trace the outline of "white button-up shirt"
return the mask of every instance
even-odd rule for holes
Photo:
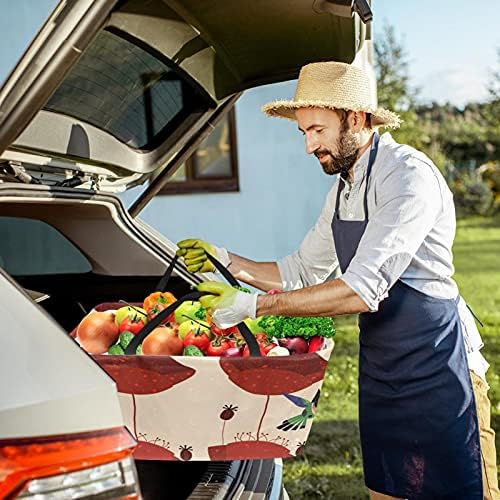
[[[388,292],[398,279],[424,294],[438,298],[452,299],[458,296],[458,287],[453,279],[452,248],[456,226],[453,197],[442,175],[429,158],[413,148],[396,143],[387,132],[380,137],[378,153],[366,186],[366,174],[369,157],[369,148],[354,165],[352,177],[347,181],[339,176],[329,193],[319,218],[315,225],[308,233],[296,252],[278,261],[284,291],[320,283],[337,275],[362,298],[372,312],[377,311],[380,302],[388,296]],[[350,220],[364,220],[364,194],[367,189],[368,223],[356,253],[345,272],[341,276],[333,238],[331,223],[334,215],[339,182],[345,183],[339,202],[339,218]],[[464,305],[459,308],[468,353],[477,352],[483,345],[469,310]],[[480,355],[480,363],[470,361],[477,358],[477,354],[468,356],[470,365],[483,378],[488,365]]]

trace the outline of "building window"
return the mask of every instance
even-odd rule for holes
[[[179,194],[197,192],[239,191],[238,176],[235,119],[234,108],[223,118],[211,133],[202,143],[193,154],[172,176],[162,190],[161,194]]]

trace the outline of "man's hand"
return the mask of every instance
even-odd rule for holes
[[[218,248],[211,244],[200,239],[186,239],[178,242],[178,248],[176,255],[184,258],[184,262],[186,267],[189,272],[194,273],[199,272],[203,273],[208,272],[215,272],[215,267],[209,259],[208,261],[207,253],[218,259],[226,268],[231,262],[227,250],[222,248]]]
[[[203,282],[196,286],[197,291],[208,293],[199,299],[202,305],[211,312],[214,323],[220,328],[228,328],[235,325],[248,318],[256,319],[256,307],[258,294],[241,292],[230,285],[220,282]]]

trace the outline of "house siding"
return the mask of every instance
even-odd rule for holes
[[[296,123],[287,120],[266,118],[260,110],[263,104],[278,98],[288,98],[294,94],[295,81],[258,88],[247,92],[236,103],[237,152],[238,156],[240,188],[239,192],[178,195],[159,195],[141,212],[140,218],[173,241],[191,237],[198,237],[227,248],[233,252],[257,260],[275,260],[296,250],[306,233],[313,225],[321,210],[326,195],[335,179],[324,174],[316,158],[307,156],[304,149],[304,141],[297,129]],[[126,205],[134,198],[132,192],[121,196]]]

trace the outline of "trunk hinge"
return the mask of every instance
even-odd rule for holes
[[[357,13],[363,23],[365,24],[373,20],[373,14],[369,2],[366,0],[317,0],[314,4],[314,9],[329,13],[341,17],[352,17],[354,13]]]

